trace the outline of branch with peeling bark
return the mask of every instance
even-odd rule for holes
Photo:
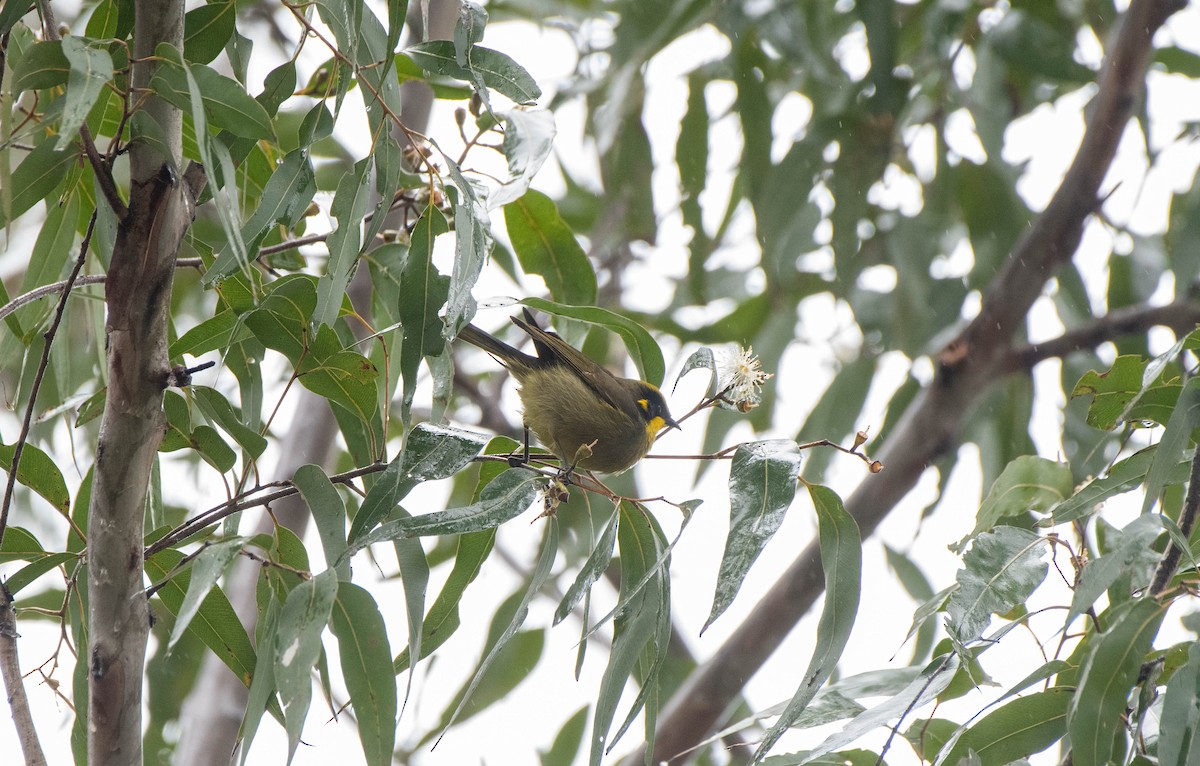
[[[1070,259],[1079,243],[1086,219],[1098,208],[1101,184],[1135,106],[1141,101],[1153,34],[1170,15],[1184,6],[1182,0],[1133,0],[1106,61],[1081,147],[1049,205],[1016,245],[985,295],[979,315],[938,355],[938,376],[909,407],[878,456],[889,469],[863,483],[844,503],[865,534],[869,534],[916,483],[927,467],[956,446],[958,432],[972,406],[1001,374],[1014,371],[1014,359],[1031,361],[1046,350],[1047,343],[1014,356],[1013,339],[1045,282]],[[683,684],[661,716],[652,761],[660,762],[692,748],[713,732],[747,680],[757,671],[814,603],[824,588],[819,549],[815,541],[808,546],[713,657]],[[1119,320],[1092,329],[1119,332]],[[1064,341],[1061,350],[1087,339],[1081,335]],[[641,762],[640,753],[627,762]]]

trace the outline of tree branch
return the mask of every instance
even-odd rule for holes
[[[2,675],[13,721],[27,766],[45,766],[46,760],[36,730],[29,706],[20,669],[16,641],[18,637],[12,596],[7,587],[0,582],[0,675]]]
[[[1099,186],[1110,165],[1119,140],[1141,95],[1153,34],[1166,18],[1185,4],[1180,0],[1133,0],[1106,62],[1084,138],[1073,162],[1047,208],[1016,245],[984,297],[979,316],[939,354],[937,379],[910,405],[877,457],[889,468],[863,482],[844,504],[867,536],[916,483],[927,467],[954,447],[960,427],[973,403],[991,386],[1009,355],[1014,332],[1020,327],[1045,281],[1072,256],[1080,240],[1085,220],[1097,207]],[[824,588],[819,547],[813,540],[713,657],[692,676],[667,705],[660,720],[652,761],[663,761],[694,746],[715,729],[733,699],[811,607]]]
[[[84,275],[72,282],[64,280],[39,287],[14,298],[8,303],[0,307],[0,321],[6,317],[24,306],[44,297],[59,293],[65,290],[71,290],[91,285],[104,284],[107,279],[106,275]],[[202,264],[200,258],[181,258],[176,260],[176,268],[200,268]]]
[[[1008,374],[1030,370],[1041,361],[1065,356],[1072,352],[1093,348],[1119,337],[1143,333],[1156,326],[1166,326],[1180,336],[1194,329],[1200,321],[1200,303],[1190,296],[1163,306],[1133,306],[1117,309],[1089,323],[1047,341],[1021,346],[1011,349],[1001,366],[1001,374]]]
[[[1196,449],[1194,453],[1188,487],[1178,525],[1183,539],[1189,540],[1200,512],[1200,449]],[[1165,593],[1172,580],[1184,552],[1173,540],[1161,559],[1153,577],[1149,592],[1152,597],[1157,597]]]

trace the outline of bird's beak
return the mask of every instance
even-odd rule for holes
[[[668,416],[664,418],[665,424],[664,432],[673,429],[677,430],[681,430],[679,424],[673,419]]]

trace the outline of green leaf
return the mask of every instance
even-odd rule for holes
[[[62,41],[62,51],[70,66],[70,72],[56,148],[63,149],[71,146],[78,131],[107,84],[112,80],[114,75],[112,58],[107,50],[90,47],[81,37],[67,36]]]
[[[257,430],[247,427],[224,395],[215,389],[205,386],[191,386],[189,389],[203,414],[218,425],[227,433],[253,458],[258,458],[266,449],[267,441]]]
[[[539,751],[540,766],[570,766],[574,763],[586,728],[588,707],[584,706],[575,712],[563,725],[554,739],[549,750],[545,751]]]
[[[419,641],[411,643],[393,662],[394,671],[399,674],[440,646],[457,630],[460,624],[458,606],[466,589],[477,577],[484,562],[493,549],[496,534],[494,529],[459,536],[457,551],[453,568],[426,617]],[[487,485],[505,469],[502,463],[491,462],[481,465],[473,499],[478,499]],[[508,454],[517,447],[516,442],[506,437],[494,437],[484,451],[488,454]]]
[[[21,17],[30,11],[32,4],[21,0],[14,0],[11,2],[5,2],[0,10],[0,35],[8,34],[13,27],[20,21]]]
[[[487,436],[464,430],[430,423],[420,423],[411,431],[402,452],[394,458],[370,489],[351,525],[348,539],[355,543],[360,536],[388,515],[408,492],[422,482],[447,478],[459,472],[479,454],[488,440]]]
[[[756,751],[755,760],[761,759],[786,731],[796,723],[817,692],[834,671],[847,643],[856,617],[861,588],[861,538],[856,522],[846,511],[839,497],[827,488],[810,484],[809,489],[817,514],[822,564],[824,572],[826,594],[817,630],[816,645],[803,681],[775,724],[765,734]]]
[[[235,32],[236,4],[230,0],[226,2],[211,2],[188,11],[184,18],[184,57],[187,61],[199,64],[208,64],[220,54]]]
[[[6,226],[42,200],[48,199],[78,158],[77,152],[69,150],[57,150],[53,141],[44,141],[25,157],[12,173],[12,192],[9,209],[0,211],[0,227]]]
[[[1126,713],[1130,693],[1139,683],[1139,671],[1152,647],[1153,640],[1166,613],[1167,606],[1148,596],[1118,606],[1110,616],[1110,627],[1094,643],[1081,668],[1079,685],[1068,712],[1068,727],[1075,763],[1106,764],[1112,755],[1116,733],[1126,725]]]
[[[542,655],[545,642],[545,629],[531,629],[518,631],[503,647],[495,649],[495,656],[480,677],[468,700],[466,694],[470,687],[466,684],[456,692],[438,724],[430,734],[447,729],[452,725],[460,724],[501,701],[530,675]],[[486,649],[492,649],[495,638],[490,632]],[[501,609],[496,614],[506,616],[512,611]],[[451,718],[457,708],[458,716]]]
[[[279,618],[278,629],[279,639],[275,647],[274,672],[277,687],[283,706],[289,745],[289,762],[294,755],[311,700],[312,686],[311,674],[322,652],[321,636],[329,622],[335,600],[339,590],[339,584],[334,570],[326,571],[297,585],[288,595]]]
[[[1143,514],[1148,513],[1160,499],[1167,484],[1172,482],[1172,472],[1188,451],[1192,434],[1200,424],[1200,384],[1190,378],[1182,388],[1161,436],[1146,478],[1142,509]]]
[[[352,270],[362,249],[361,223],[367,212],[371,201],[371,172],[374,165],[373,155],[356,163],[351,171],[346,172],[340,180],[332,204],[331,213],[337,220],[337,227],[327,241],[329,256],[326,272],[318,282],[318,298],[313,318],[314,324],[329,325],[336,319],[347,289]]]
[[[316,190],[315,177],[312,165],[304,149],[296,149],[287,154],[268,180],[254,212],[241,228],[242,240],[247,243],[257,242],[271,225],[278,223],[288,227],[294,226],[302,217],[312,200]],[[211,285],[248,265],[239,262],[236,248],[224,248],[201,280],[206,285]]]
[[[1162,517],[1152,514],[1142,514],[1122,529],[1117,544],[1107,553],[1086,563],[1072,598],[1071,605],[1064,624],[1068,625],[1088,608],[1115,583],[1120,579],[1129,579],[1128,589],[1132,591],[1146,587],[1150,581],[1151,574],[1160,554],[1151,546],[1163,533]]]
[[[23,447],[20,464],[17,470],[17,482],[38,494],[64,515],[68,512],[70,504],[70,496],[64,479],[54,460],[39,448],[27,442]],[[6,476],[10,473],[16,446],[0,444],[0,471]]]
[[[460,536],[454,565],[450,574],[425,618],[417,660],[423,659],[449,639],[461,624],[458,608],[466,589],[480,573],[483,562],[493,549],[496,533],[494,528]],[[406,648],[393,661],[393,671],[398,674],[413,665],[410,649]]]
[[[42,41],[34,44],[17,60],[13,62],[13,92],[14,96],[26,90],[42,90],[66,84],[70,76],[71,66],[64,53],[62,41]],[[18,5],[21,0],[16,0],[10,5]]]
[[[615,508],[613,513],[606,522],[592,551],[571,585],[562,598],[555,612],[553,624],[558,625],[569,615],[588,592],[593,584],[602,576],[611,562],[616,541],[619,514]]]
[[[273,130],[270,118],[263,106],[247,93],[239,83],[202,64],[183,64],[177,50],[166,43],[159,43],[155,54],[162,59],[151,81],[152,89],[171,104],[185,111],[192,110],[192,97],[187,77],[189,72],[199,89],[201,104],[209,126],[227,130],[233,135],[257,140],[271,138]]]
[[[958,550],[962,550],[970,540],[983,532],[991,530],[1004,519],[1032,511],[1043,512],[1047,511],[1070,495],[1074,484],[1070,466],[1033,455],[1023,455],[1012,460],[993,484],[979,509],[975,526],[971,533],[958,543]]]
[[[274,663],[269,660],[258,664],[249,682],[249,689],[241,726],[238,733],[238,745],[241,750],[240,763],[244,766],[247,762],[252,743],[263,714],[270,705],[273,711],[278,708],[278,701],[275,695]],[[273,598],[267,600],[265,608],[261,607],[256,629],[257,646],[263,657],[270,658],[274,656],[278,635],[278,619],[282,607],[280,602]]]
[[[519,604],[501,633],[490,644],[452,714],[444,725],[439,740],[457,719],[493,665],[499,658],[527,617],[530,605],[549,577],[559,546],[558,520],[551,515],[548,520],[538,561],[531,575],[527,586]],[[483,703],[503,697],[503,692],[497,695],[497,691],[510,684],[510,689],[525,677],[526,673],[518,673],[515,678],[512,673],[506,673],[503,680],[492,678],[493,686]],[[540,657],[542,631],[537,631],[538,641],[537,653]],[[523,648],[527,651],[531,648],[518,646],[518,650]]]
[[[964,567],[955,575],[959,588],[951,596],[947,605],[949,619],[947,627],[958,643],[966,644],[980,637],[987,626],[993,613],[1004,613],[1025,602],[1043,580],[1048,569],[1043,557],[1047,541],[1035,534],[1015,527],[1002,526],[976,537],[963,559]]]
[[[297,469],[292,478],[292,482],[300,492],[312,515],[322,546],[326,562],[338,562],[346,548],[346,538],[345,533],[346,515],[345,505],[340,495],[321,467],[307,464]],[[339,579],[344,582],[349,581],[350,573],[348,561],[334,566]]]
[[[1157,446],[1150,446],[1113,465],[1106,476],[1094,478],[1085,484],[1074,494],[1052,509],[1052,524],[1057,525],[1070,522],[1090,514],[1104,502],[1112,497],[1128,492],[1141,486],[1156,454]],[[1177,463],[1171,476],[1171,484],[1181,484],[1185,482],[1190,472],[1190,460]]]
[[[665,366],[661,350],[650,334],[640,325],[625,317],[608,310],[591,306],[571,306],[536,298],[525,298],[521,303],[537,310],[605,328],[620,336],[632,358],[642,379],[656,386],[662,383],[665,372]]]
[[[255,672],[256,658],[254,650],[246,631],[223,592],[218,587],[207,593],[189,624],[188,630],[198,637],[236,676],[241,683],[248,686]],[[183,553],[167,549],[152,556],[145,561],[146,573],[151,582],[164,584],[156,592],[157,597],[170,613],[180,614],[190,584],[191,572],[187,570],[176,572],[175,568],[183,561]]]
[[[245,324],[263,345],[283,354],[296,366],[308,347],[308,332],[309,320],[316,303],[315,279],[308,275],[289,275],[273,282],[267,295],[256,309],[245,316]]]
[[[461,66],[457,61],[454,42],[446,40],[431,40],[410,47],[404,52],[422,68],[430,72],[472,82],[478,77],[484,84],[518,104],[532,104],[541,96],[541,90],[527,71],[505,54],[480,46],[473,46],[470,51],[470,61],[467,67]]]
[[[858,715],[838,732],[830,735],[820,744],[805,755],[805,762],[811,762],[824,755],[840,749],[879,727],[910,714],[932,701],[949,685],[959,666],[957,654],[946,654],[937,658],[926,667],[902,689],[887,700]],[[842,693],[851,696],[879,696],[880,692],[860,692],[852,694],[845,689],[838,688]],[[898,674],[896,678],[911,677],[906,673]],[[889,693],[891,684],[884,686],[889,690],[881,693]]]
[[[300,381],[306,388],[344,407],[352,413],[364,424],[371,424],[378,405],[375,382],[379,372],[371,361],[359,353],[342,349],[340,339],[331,327],[324,325],[319,327],[315,340],[308,354],[301,359],[296,371]]]
[[[1173,675],[1167,685],[1162,704],[1157,754],[1160,764],[1188,764],[1200,762],[1200,643],[1193,642],[1190,647],[1186,664]]]
[[[420,539],[401,538],[393,541],[404,592],[410,652],[422,656],[423,620],[431,568]],[[411,695],[415,674],[410,670],[405,690],[404,702],[405,706]],[[408,515],[403,509],[397,508],[395,514]]]
[[[194,357],[228,346],[232,341],[234,333],[238,326],[238,316],[234,311],[226,309],[218,312],[189,330],[171,344],[168,354],[172,360],[180,360],[186,354]]]
[[[46,573],[65,563],[78,559],[78,554],[73,552],[53,553],[46,552],[34,536],[28,531],[20,527],[8,527],[0,547],[0,563],[28,560],[29,564],[13,573],[5,579],[4,583],[9,592],[14,595]]]
[[[781,524],[794,498],[801,459],[796,443],[790,440],[770,440],[740,446],[734,454],[730,470],[729,489],[731,507],[730,530],[726,540],[711,610],[702,631],[707,629],[732,603],[749,569]]]
[[[471,48],[482,41],[488,17],[487,12],[476,3],[466,0],[460,7],[459,16],[454,31],[453,39],[457,63],[461,66],[466,67],[470,58]]]
[[[173,648],[186,631],[191,622],[199,611],[204,601],[242,549],[245,543],[244,538],[234,538],[206,545],[196,558],[191,567],[191,576],[184,599],[177,613],[168,644],[168,651]]]
[[[34,289],[58,280],[67,265],[76,236],[74,224],[79,215],[81,194],[71,194],[59,204],[48,203],[47,215],[36,240],[21,283],[21,293],[27,293]],[[50,311],[49,305],[23,309],[17,316],[25,312]]]
[[[697,369],[706,369],[710,371],[709,382],[706,392],[707,397],[717,393],[716,386],[718,379],[718,368],[713,349],[706,347],[701,347],[689,355],[678,374],[672,387],[673,392],[682,378],[688,373]]]
[[[390,664],[391,656],[385,625],[377,604],[369,592],[343,579],[338,585],[337,596],[333,606],[331,628],[338,641],[341,668],[355,713],[355,720],[366,763],[372,766],[385,766],[391,763],[395,744],[397,697],[395,679],[391,674],[379,671]]]
[[[230,472],[237,462],[237,455],[228,445],[216,430],[206,425],[201,425],[192,430],[189,441],[191,445],[205,460],[222,473]]]
[[[355,540],[348,548],[346,556],[351,556],[371,544],[396,538],[456,534],[478,531],[495,527],[525,512],[532,504],[545,479],[539,475],[522,469],[512,468],[501,474],[484,488],[479,502],[468,505],[387,522]]]
[[[400,364],[403,387],[401,402],[401,418],[406,428],[410,421],[420,363],[424,357],[440,355],[444,347],[442,332],[443,324],[438,312],[448,299],[449,279],[440,273],[433,262],[434,241],[436,237],[449,231],[448,221],[436,207],[428,207],[413,230],[409,251],[400,275],[400,298],[398,313],[403,329],[403,343],[401,347]]]
[[[549,197],[534,190],[529,190],[519,199],[504,206],[504,217],[508,234],[523,271],[543,277],[552,297],[558,302],[578,306],[595,303],[597,286],[595,272],[583,249]]]
[[[462,172],[457,162],[445,157],[458,193],[454,198],[455,244],[455,256],[447,292],[447,301],[443,319],[444,326],[454,334],[473,318],[476,310],[476,303],[471,291],[478,279],[492,246],[489,216],[470,181]]]
[[[983,766],[1002,766],[1042,751],[1065,736],[1067,707],[1074,695],[1069,689],[1054,688],[1013,700],[986,715],[966,731],[941,761],[948,764],[956,764],[972,750]]]
[[[589,766],[599,766],[604,754],[616,741],[609,741],[609,732],[626,683],[658,629],[659,618],[664,616],[659,609],[667,586],[666,572],[656,567],[663,541],[661,531],[651,517],[632,503],[623,500],[620,504],[618,527],[618,544],[621,572],[620,601],[626,601],[626,607],[617,616],[614,628],[614,641],[596,698],[591,735]],[[645,587],[633,592],[647,575],[651,576]],[[632,717],[638,705],[635,701]]]
[[[1087,423],[1097,428],[1112,430],[1121,422],[1149,420],[1164,426],[1169,419],[1181,389],[1181,381],[1176,377],[1168,378],[1157,373],[1143,357],[1131,355],[1118,356],[1109,371],[1101,373],[1090,371],[1081,378],[1071,393],[1072,398],[1089,395],[1093,398],[1088,410]]]

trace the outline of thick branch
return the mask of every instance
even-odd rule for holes
[[[1098,191],[1132,111],[1140,99],[1153,34],[1169,15],[1184,5],[1180,0],[1133,0],[1104,68],[1091,117],[1078,153],[1049,206],[1018,243],[984,297],[980,315],[940,354],[938,378],[911,404],[878,456],[888,470],[863,482],[845,503],[865,534],[869,534],[916,483],[927,467],[954,447],[958,431],[970,407],[995,379],[1008,355],[1014,332],[1019,328],[1046,280],[1071,257],[1080,239],[1086,217],[1097,207]],[[660,721],[653,760],[659,762],[691,748],[713,731],[738,693],[814,603],[824,587],[818,544],[813,540],[711,660],[694,674],[668,705]]]
[[[1095,348],[1103,343],[1121,337],[1144,333],[1156,326],[1169,327],[1178,337],[1192,331],[1200,322],[1200,302],[1190,297],[1162,306],[1133,306],[1116,309],[1081,327],[1068,331],[1057,337],[1043,342],[1016,347],[1010,351],[1001,368],[1002,373],[1014,373],[1029,370],[1042,361],[1053,358],[1061,358],[1075,351]]]

